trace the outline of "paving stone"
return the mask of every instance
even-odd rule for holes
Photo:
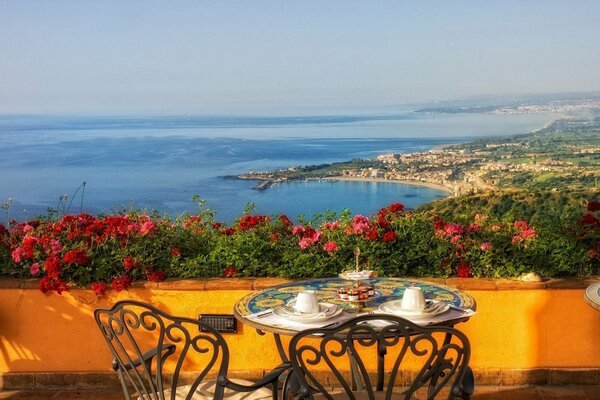
[[[550,371],[550,379],[549,383],[552,385],[576,384],[591,385],[595,385],[599,384],[599,369],[554,369]]]
[[[584,385],[586,386],[581,386],[581,388],[587,399],[592,400],[600,400],[600,386],[596,385]]]
[[[584,392],[581,387],[575,386],[540,386],[538,388],[542,395],[544,400],[575,400],[586,399],[586,396]]]
[[[514,400],[541,400],[543,399],[540,392],[539,393],[538,387],[534,386],[512,387],[501,386],[498,387],[497,398],[501,399]],[[488,398],[483,395],[480,397],[477,396],[477,387],[476,392],[474,396],[472,396],[472,400],[487,400]]]
[[[502,370],[502,385],[507,386],[530,385],[545,385],[549,383],[549,371],[546,369],[512,369],[510,370]]]

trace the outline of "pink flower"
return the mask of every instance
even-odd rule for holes
[[[36,276],[40,271],[39,263],[35,262],[37,263],[33,263],[30,268],[30,272],[32,276]]]
[[[62,246],[60,242],[57,240],[54,239],[50,240],[50,247],[53,254],[57,254],[61,252],[62,248]]]
[[[304,250],[305,249],[309,247],[313,244],[309,239],[304,238],[299,241],[299,247]]]
[[[369,222],[367,218],[361,215],[357,215],[353,217],[352,228],[352,232],[355,234],[359,235],[369,230]]]
[[[323,225],[322,229],[325,230],[330,230],[332,231],[336,229],[340,228],[340,224],[337,220],[330,223],[331,222],[325,222]]]
[[[454,244],[455,243],[459,242],[462,238],[462,236],[460,235],[455,235],[457,236],[453,236],[450,238],[450,242]]]
[[[323,249],[329,253],[335,252],[339,250],[339,249],[336,243],[332,241],[328,241],[323,247]]]
[[[530,227],[529,224],[525,221],[520,220],[514,222],[514,228],[520,231],[526,230],[531,228]]]
[[[490,242],[485,242],[481,244],[480,248],[482,251],[486,251],[491,250],[493,246],[492,245]]]
[[[292,232],[293,235],[300,235],[304,233],[305,229],[303,226],[299,225],[293,227]]]
[[[479,232],[481,230],[481,226],[478,224],[477,224],[474,223],[469,225],[468,230],[471,232]]]
[[[23,232],[26,233],[32,232],[34,229],[31,225],[27,224],[23,227]]]
[[[533,239],[537,237],[537,233],[535,229],[531,228],[524,230],[521,232],[521,236],[524,240],[529,239]]]
[[[19,263],[21,260],[24,249],[20,247],[18,247],[14,249],[11,254],[13,260],[17,263]]]
[[[156,226],[154,222],[152,221],[145,221],[140,227],[140,235],[145,236],[149,235],[151,236],[155,234]]]
[[[445,229],[446,234],[451,235],[459,235],[464,233],[465,229],[463,225],[459,224],[448,224]]]

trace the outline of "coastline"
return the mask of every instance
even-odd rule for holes
[[[320,180],[331,181],[363,182],[390,183],[408,185],[418,186],[425,187],[446,192],[447,192],[448,197],[455,194],[454,190],[446,186],[438,184],[421,181],[401,180],[391,180],[382,178],[350,177],[339,176],[337,177],[315,178],[311,178],[307,179],[316,181]]]

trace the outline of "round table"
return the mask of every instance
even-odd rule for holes
[[[338,278],[326,278],[293,282],[275,286],[247,295],[238,301],[234,307],[234,315],[240,322],[253,327],[262,332],[268,332],[279,334],[294,335],[296,331],[268,325],[255,318],[244,318],[250,315],[272,309],[278,306],[285,304],[296,297],[299,292],[313,289],[321,301],[337,304],[351,312],[357,312],[350,303],[337,299],[338,288],[352,286],[354,282]],[[435,283],[417,280],[397,278],[373,278],[360,281],[365,284],[374,286],[377,294],[376,298],[365,303],[363,308],[358,311],[362,313],[377,309],[379,305],[387,301],[401,299],[405,289],[411,286],[417,286],[422,289],[427,299],[447,302],[455,307],[476,310],[476,303],[474,298],[465,292]],[[450,325],[467,320],[468,318],[450,321]]]

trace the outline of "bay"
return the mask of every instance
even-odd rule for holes
[[[446,195],[443,191],[414,185],[368,182],[298,182],[276,185],[264,191],[251,190],[255,182],[225,179],[226,175],[348,160],[354,158],[370,158],[388,152],[406,153],[427,150],[437,146],[468,141],[480,137],[525,133],[542,126],[557,116],[544,114],[524,115],[427,115],[404,111],[396,114],[358,116],[242,117],[116,117],[0,116],[0,202],[12,197],[13,203],[9,215],[0,217],[21,220],[44,214],[48,208],[58,208],[60,195],[69,195],[62,208],[70,212],[107,213],[131,208],[154,210],[174,216],[184,212],[194,212],[198,206],[190,200],[194,194],[206,200],[207,205],[217,212],[217,219],[230,222],[239,217],[249,202],[254,203],[258,212],[269,214],[285,213],[294,218],[327,210],[338,211],[348,208],[351,212],[368,215],[393,202],[400,202],[411,208]],[[85,180],[85,193],[78,189]]]

